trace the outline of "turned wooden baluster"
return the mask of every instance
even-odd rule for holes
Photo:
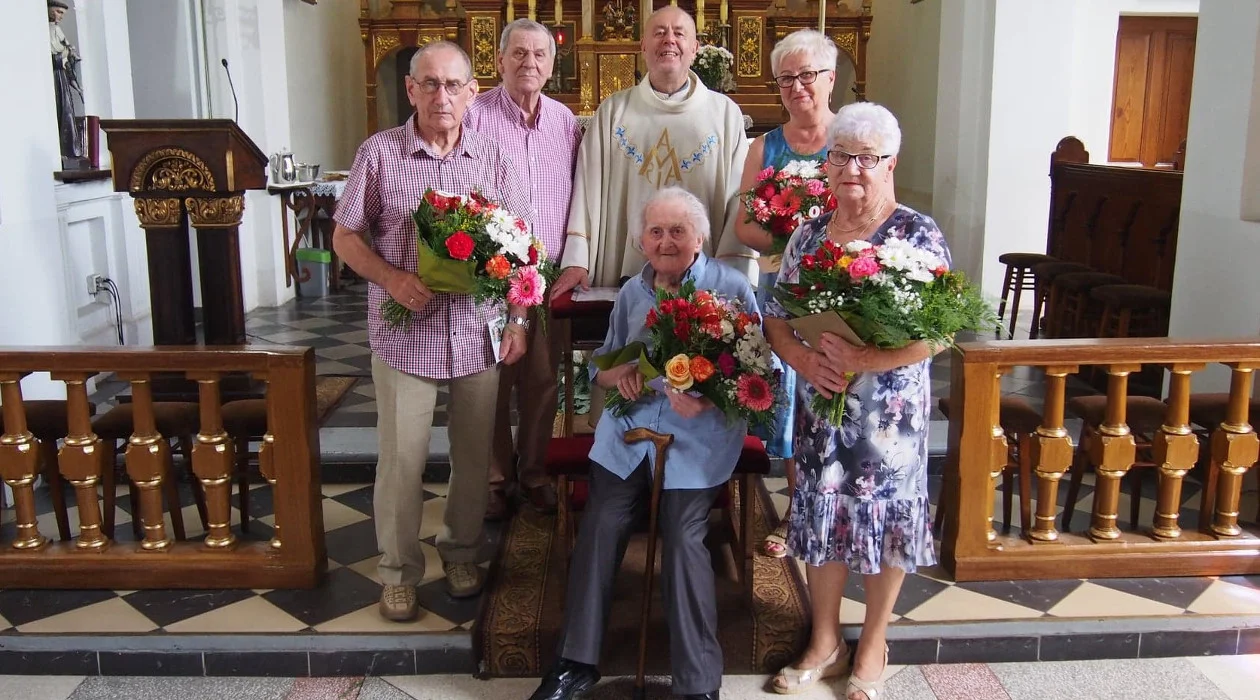
[[[1185,475],[1195,464],[1198,458],[1199,444],[1189,424],[1189,403],[1191,374],[1204,368],[1204,363],[1179,363],[1168,366],[1171,373],[1170,389],[1167,401],[1168,407],[1164,424],[1154,437],[1153,454],[1159,469],[1158,478],[1158,493],[1152,529],[1153,536],[1160,539],[1175,539],[1180,537],[1179,517],[1183,479]]]
[[[110,541],[101,531],[101,513],[97,490],[105,463],[106,452],[102,442],[92,430],[86,382],[92,373],[54,373],[50,377],[66,382],[68,429],[64,444],[59,452],[58,467],[61,473],[74,487],[78,509],[80,535],[76,542],[77,548],[97,550],[107,547]]]
[[[1232,370],[1229,404],[1225,420],[1212,436],[1212,459],[1219,469],[1219,474],[1211,527],[1212,532],[1221,537],[1235,537],[1243,532],[1237,523],[1243,476],[1260,455],[1260,441],[1250,423],[1248,416],[1253,364],[1228,363]]]
[[[275,468],[275,453],[274,438],[270,427],[275,424],[276,420],[272,413],[280,410],[271,399],[271,391],[266,391],[267,409],[267,429],[263,436],[259,452],[259,470],[272,489],[273,511],[276,515],[273,527],[273,536],[270,542],[271,547],[278,550],[282,547],[279,511],[283,507],[282,500],[278,496]],[[265,381],[265,377],[256,374],[255,378]]]
[[[1038,427],[1031,440],[1031,456],[1037,475],[1037,508],[1033,525],[1028,531],[1028,536],[1033,543],[1058,541],[1059,533],[1054,525],[1057,512],[1057,484],[1072,462],[1073,450],[1070,438],[1064,424],[1066,376],[1078,371],[1076,365],[1046,366],[1046,377],[1043,424]]]
[[[231,546],[236,540],[230,529],[230,500],[235,451],[232,439],[223,428],[221,412],[221,391],[218,372],[198,373],[189,372],[188,378],[198,380],[200,405],[200,430],[193,451],[193,471],[204,487],[208,521],[205,545],[212,548],[223,548]]]
[[[139,491],[138,515],[140,519],[142,536],[141,549],[148,551],[166,550],[172,543],[165,530],[163,503],[163,483],[172,473],[170,448],[166,438],[157,432],[153,406],[151,378],[147,373],[134,374],[120,373],[119,378],[129,380],[131,384],[133,412],[133,432],[129,438],[125,453],[126,472]]]
[[[991,414],[989,418],[991,439],[991,454],[989,460],[989,479],[986,491],[989,496],[986,500],[986,540],[993,543],[998,537],[993,525],[996,493],[996,488],[1008,461],[1008,446],[1005,433],[1000,423],[1000,413],[1001,391],[1000,379],[1003,373],[1000,369],[994,376],[991,386]]]
[[[38,474],[38,458],[37,441],[27,427],[20,385],[22,373],[0,373],[0,398],[6,432],[0,438],[0,477],[13,490],[17,535],[11,547],[21,550],[32,550],[44,547],[49,541],[39,531],[35,510],[33,486]]]
[[[1118,509],[1120,481],[1132,466],[1136,457],[1136,442],[1126,421],[1128,378],[1131,373],[1141,369],[1141,364],[1114,364],[1106,366],[1108,384],[1106,414],[1103,422],[1098,428],[1098,434],[1091,442],[1089,454],[1096,469],[1096,482],[1093,507],[1093,515],[1089,535],[1096,540],[1117,540],[1121,533],[1116,524]]]

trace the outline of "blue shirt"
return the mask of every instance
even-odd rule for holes
[[[597,426],[590,459],[624,480],[646,459],[655,468],[655,446],[650,440],[627,445],[623,438],[625,431],[642,427],[662,434],[674,434],[674,441],[667,451],[664,489],[705,489],[728,482],[741,453],[747,430],[746,421],[730,423],[720,410],[710,409],[691,419],[683,418],[673,411],[666,396],[655,391],[635,402],[625,416],[614,416],[609,410],[603,413]],[[645,324],[647,312],[656,305],[653,271],[649,263],[621,288],[610,317],[609,331],[603,345],[594,355],[602,355],[636,341],[649,342],[649,336]],[[729,299],[739,299],[750,313],[759,311],[751,285],[742,273],[701,253],[683,277],[694,282],[697,290],[708,290]],[[595,377],[598,371],[592,362],[590,376]]]

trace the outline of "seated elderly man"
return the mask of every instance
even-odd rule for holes
[[[623,365],[606,371],[592,372],[595,383],[636,402],[624,417],[605,412],[599,421],[590,458],[590,496],[573,552],[558,662],[532,696],[532,700],[564,700],[591,688],[600,678],[597,669],[614,583],[632,526],[649,503],[655,455],[652,442],[624,443],[624,432],[641,427],[675,435],[666,468],[658,520],[663,543],[661,587],[668,615],[674,693],[689,698],[716,700],[722,677],[722,656],[717,637],[717,612],[710,556],[704,544],[709,512],[721,486],[728,481],[739,457],[747,430],[745,422],[731,423],[708,400],[670,391],[642,396],[643,380],[635,365]],[[608,335],[597,356],[649,337],[644,323],[659,288],[676,293],[684,281],[744,303],[750,311],[758,310],[753,290],[744,274],[709,258],[701,251],[709,232],[709,218],[704,206],[693,194],[675,186],[651,194],[632,233],[648,263],[621,288],[611,315]]]

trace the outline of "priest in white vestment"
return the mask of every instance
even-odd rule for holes
[[[738,198],[738,187],[748,146],[741,110],[728,96],[710,91],[690,69],[698,49],[694,19],[672,4],[656,11],[647,19],[641,44],[649,74],[636,86],[611,95],[600,104],[581,143],[561,265],[565,270],[553,290],[553,297],[575,287],[614,286],[643,269],[644,255],[630,243],[628,213],[640,210],[650,193],[668,186],[681,186],[703,202],[710,213],[711,239],[704,252],[738,269],[756,283],[756,254],[738,240],[733,230],[736,219],[744,214]]]

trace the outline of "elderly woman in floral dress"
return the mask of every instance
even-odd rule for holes
[[[791,33],[776,44],[770,55],[771,68],[780,90],[781,101],[790,116],[786,123],[756,138],[750,146],[741,178],[740,191],[748,192],[757,184],[759,171],[769,167],[780,170],[794,161],[824,162],[827,152],[827,130],[834,116],[828,103],[836,81],[834,68],[838,55],[837,48],[831,39],[817,30],[803,29]],[[769,290],[774,287],[781,263],[780,257],[767,255],[772,246],[771,235],[755,221],[747,220],[736,223],[735,232],[741,242],[763,253],[757,299],[764,307],[769,297]],[[783,401],[776,417],[777,427],[773,434],[765,435],[767,451],[771,456],[784,459],[789,499],[794,490],[796,476],[792,448],[794,418],[793,401]],[[768,556],[781,557],[786,556],[786,531],[790,510],[780,525],[765,538],[764,551]],[[796,375],[789,367],[785,372],[780,386],[788,398],[795,393]]]
[[[930,526],[927,480],[927,431],[930,406],[929,364],[936,348],[919,341],[895,350],[855,346],[826,333],[816,349],[801,343],[788,324],[789,313],[774,299],[765,306],[767,335],[776,353],[799,373],[795,437],[798,474],[786,547],[806,562],[812,605],[812,632],[802,657],[776,674],[772,686],[779,693],[798,693],[826,678],[849,675],[846,700],[882,700],[888,620],[906,573],[936,563]],[[883,107],[867,102],[842,107],[830,126],[827,174],[838,208],[801,226],[788,242],[779,277],[781,283],[797,282],[802,256],[813,254],[825,240],[841,245],[860,240],[876,245],[898,238],[947,262],[951,259],[943,236],[933,219],[895,202],[893,178],[901,136],[895,117]],[[865,619],[850,674],[849,652],[840,633],[839,610],[849,572],[863,575],[866,594]],[[841,425],[832,425],[809,409],[816,393],[827,398],[847,391]],[[858,373],[846,387],[845,372]]]

